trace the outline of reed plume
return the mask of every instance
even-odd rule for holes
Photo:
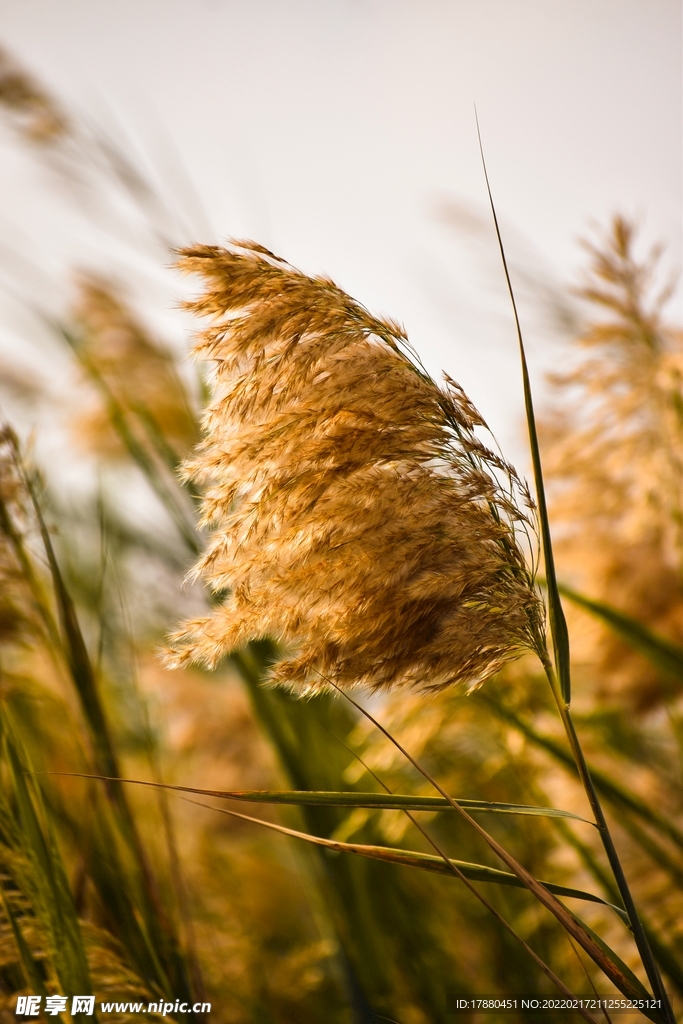
[[[270,636],[281,642],[287,655],[272,669],[271,680],[308,693],[332,683],[342,687],[364,684],[377,691],[400,683],[434,691],[451,684],[478,685],[512,657],[542,644],[541,610],[519,537],[534,530],[531,499],[511,466],[483,444],[474,431],[486,425],[461,388],[449,379],[439,388],[411,354],[405,333],[396,323],[375,317],[327,279],[308,277],[253,242],[242,242],[229,249],[199,245],[181,251],[180,269],[202,276],[207,290],[186,308],[213,321],[199,334],[196,355],[216,361],[213,398],[204,420],[205,437],[184,469],[187,476],[206,488],[201,523],[214,531],[194,572],[224,598],[211,615],[189,622],[171,639],[171,664],[198,661],[212,667],[227,653],[254,638]]]
[[[567,562],[570,575],[593,597],[615,603],[634,617],[680,641],[683,637],[683,377],[683,333],[666,322],[663,309],[670,291],[657,289],[658,249],[643,261],[634,254],[635,228],[617,216],[602,240],[586,246],[591,257],[590,271],[579,294],[592,305],[593,315],[576,343],[581,354],[569,371],[552,375],[553,411],[543,423],[545,465],[550,483],[551,511],[559,529],[558,555]],[[602,683],[626,696],[643,709],[657,704],[665,692],[656,669],[639,663],[612,633],[600,636],[599,651],[585,653],[597,657]]]
[[[596,522],[618,530],[625,545],[648,533],[658,533],[676,561],[683,565],[683,466],[680,453],[683,440],[683,334],[666,323],[662,311],[670,290],[655,294],[652,279],[657,267],[658,250],[642,263],[634,254],[634,229],[624,218],[616,217],[607,236],[598,243],[585,245],[593,260],[589,275],[579,294],[591,304],[596,314],[576,342],[583,355],[569,371],[550,375],[561,408],[573,413],[572,431],[560,417],[547,423],[549,472],[563,481],[567,504],[557,508],[568,522],[583,520],[588,509]],[[581,477],[581,487],[567,488],[566,483]]]
[[[185,455],[197,439],[195,419],[172,357],[144,326],[112,284],[91,274],[79,277],[77,297],[71,312],[79,359],[105,398],[86,408],[76,418],[76,432],[80,441],[96,452],[109,457],[123,457],[126,451],[112,423],[111,406],[112,399],[127,417],[132,429],[143,439],[151,433],[174,451]]]
[[[54,100],[29,73],[19,66],[7,52],[0,48],[0,108],[9,118],[16,130],[28,141],[40,144],[50,143],[66,133],[68,125],[65,117]]]

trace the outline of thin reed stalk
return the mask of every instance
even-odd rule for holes
[[[538,506],[549,602],[549,621],[555,658],[555,666],[541,647],[541,659],[572,753],[581,780],[598,827],[604,849],[630,922],[636,944],[654,994],[665,1009],[665,1018],[669,1024],[675,1024],[673,1010],[637,910],[606,819],[570,714],[571,688],[569,638],[557,582],[542,466],[532,395],[522,331],[486,167],[481,139],[479,135],[482,164],[497,238],[514,317],[521,361],[526,415]]]

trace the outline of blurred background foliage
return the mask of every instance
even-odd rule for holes
[[[183,580],[202,542],[194,528],[196,494],[180,485],[176,470],[197,439],[206,385],[184,357],[182,313],[171,338],[161,329],[181,285],[158,274],[181,235],[182,210],[166,203],[126,151],[97,128],[79,123],[5,54],[0,60],[0,107],[7,136],[28,149],[49,177],[58,218],[77,208],[93,219],[116,255],[110,271],[76,260],[71,281],[54,302],[42,267],[3,256],[18,345],[2,357],[4,419],[0,458],[0,777],[0,1000],[0,1013],[9,1020],[21,992],[96,992],[99,998],[210,1001],[215,1024],[357,1024],[377,1020],[440,1024],[457,994],[550,992],[548,980],[457,880],[317,849],[169,794],[114,781],[126,777],[211,789],[379,790],[377,776],[395,793],[426,793],[424,782],[389,743],[342,701],[324,695],[303,701],[260,685],[269,647],[255,644],[213,672],[164,670],[156,653],[170,627],[209,599]],[[677,1003],[683,1001],[683,716],[682,441],[683,421],[683,336],[662,318],[666,296],[655,259],[639,258],[632,225],[618,219],[587,246],[584,284],[574,298],[583,320],[550,383],[542,437],[554,532],[573,642],[577,721],[656,955]],[[375,712],[454,796],[563,807],[585,817],[587,808],[539,666],[527,657],[470,695],[446,690],[431,699],[399,692],[372,703]],[[494,814],[486,825],[536,876],[617,899],[593,828],[564,820]],[[430,851],[401,810],[260,807],[257,815],[328,838]],[[609,988],[552,919],[521,889],[486,886],[488,898],[576,993]],[[498,867],[484,844],[453,814],[429,811],[421,818],[453,857]],[[604,906],[583,904],[580,913],[637,973],[638,957],[621,921]],[[48,773],[100,774],[109,783]]]

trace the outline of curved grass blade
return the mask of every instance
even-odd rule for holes
[[[683,685],[683,648],[655,632],[637,620],[604,602],[591,599],[581,594],[564,584],[559,584],[559,591],[572,602],[604,622],[634,649],[646,658],[658,669],[677,679]]]
[[[267,821],[224,808],[215,807],[196,801],[190,801],[198,806],[260,825],[274,831],[340,852],[353,853],[365,857],[443,874],[451,875],[450,869],[441,857],[435,855],[389,847],[352,843],[318,837]],[[457,866],[464,876],[471,880],[522,888],[526,888],[523,882],[514,874],[484,865],[448,858],[451,864]],[[596,895],[576,888],[563,886],[552,882],[542,881],[542,885],[554,894],[600,904],[611,908],[624,922],[628,923],[624,911]]]
[[[223,808],[214,807],[197,801],[188,801],[211,810],[261,825],[274,831],[340,852],[348,852],[369,858],[444,874],[461,873],[466,879],[506,885],[530,890],[536,895],[545,893],[547,899],[540,899],[547,906],[550,899],[562,913],[553,911],[562,923],[566,917],[572,917],[563,905],[553,897],[559,895],[576,898],[608,906],[628,925],[623,910],[594,895],[581,890],[532,879],[533,889],[526,878],[528,874],[520,865],[520,873],[516,874],[485,866],[417,852],[362,844],[355,844],[332,840],[293,830],[279,825]],[[593,949],[591,940],[586,945],[584,928],[578,923],[574,930],[574,936],[598,964],[604,972],[622,992],[630,997],[634,995],[620,969],[600,945]],[[135,780],[120,780],[149,786],[166,785]],[[197,792],[187,787],[168,786],[168,788],[183,792]],[[59,773],[83,778],[81,773]],[[214,795],[216,791],[198,791],[208,795]],[[485,835],[484,829],[476,828]]]
[[[28,988],[33,992],[42,996],[47,995],[40,969],[25,939],[7,896],[4,886],[0,886],[0,891],[4,911],[11,928],[20,963]]]
[[[477,117],[477,130],[484,175],[504,272],[513,312],[519,348],[522,373],[525,410],[532,461],[547,585],[549,618],[556,667],[564,703],[567,708],[571,701],[570,663],[568,630],[561,602],[556,575],[537,429],[524,343],[520,322],[488,176],[479,126]]]
[[[469,891],[522,947],[538,967],[563,995],[573,999],[573,993],[555,973],[496,908],[463,873],[459,867],[450,859],[434,838],[417,819],[411,811],[404,808],[403,812],[412,824],[428,842],[449,872],[462,882]],[[363,760],[357,752],[348,747],[349,751],[380,785],[386,794],[391,796],[392,792],[383,780]],[[578,1012],[589,1024],[595,1024],[596,1018],[583,1006]],[[565,829],[569,829],[565,822],[561,822]]]
[[[255,803],[363,808],[380,810],[391,809],[418,811],[453,811],[452,805],[442,797],[417,796],[402,794],[386,794],[369,792],[331,791],[226,791],[174,785],[143,780],[127,779],[117,777],[115,781],[225,799]],[[588,824],[594,824],[587,819],[568,811],[534,805],[493,802],[458,797],[456,802],[470,811],[556,817],[575,820]],[[82,773],[48,773],[56,775],[98,779],[102,781],[112,781],[105,776]]]
[[[395,864],[419,868],[444,874],[452,873],[441,857],[410,851],[330,840],[299,832],[279,825],[223,808],[215,807],[192,800],[193,804],[246,821],[261,825],[273,831],[339,852],[350,853]],[[629,999],[640,1000],[652,1000],[647,990],[619,956],[575,914],[565,907],[565,911],[582,931],[589,935],[615,969],[609,976],[618,989]],[[527,888],[525,884],[513,874],[485,866],[448,858],[451,864],[469,880]],[[628,923],[628,918],[623,910],[592,894],[547,882],[539,883],[555,894],[585,900],[604,905],[615,911],[621,919]],[[658,1024],[666,1018],[654,1010],[643,1011],[644,1015]]]
[[[568,826],[564,821],[558,821],[556,825],[565,839],[577,852],[583,864],[603,889],[611,901],[618,899],[618,891],[615,884],[600,864],[589,846],[581,841]],[[650,946],[661,968],[667,975],[677,990],[679,994],[683,995],[683,968],[679,962],[674,951],[659,937],[657,929],[641,915]]]
[[[35,873],[36,890],[40,895],[38,910],[50,937],[51,952],[56,972],[63,988],[70,993],[87,993],[92,990],[89,970],[81,931],[65,871],[48,819],[42,824],[29,788],[21,756],[9,722],[4,712],[2,718],[3,745],[12,788],[16,800],[19,827],[23,845]],[[40,806],[40,792],[36,790],[37,799]]]
[[[462,807],[452,798],[436,780],[398,741],[380,722],[335,683],[330,684],[362,715],[370,721],[420,773],[435,789],[437,793],[451,803],[458,812],[475,830],[488,846],[514,873],[525,889],[532,893],[546,909],[550,911],[568,935],[580,944],[615,987],[625,992],[628,980],[604,950],[573,917],[564,905],[547,888],[492,836]],[[665,995],[662,1002],[669,1011],[669,1003]],[[660,1019],[669,1021],[668,1016]]]
[[[632,993],[631,998],[651,1001],[652,998],[646,989],[637,977],[618,955],[605,943],[603,939],[586,924],[580,917],[570,910],[569,912],[603,950],[608,955],[614,960],[628,982],[629,987]],[[660,1020],[661,1016],[655,1013],[651,1015],[643,1010],[640,1011],[653,1020]]]

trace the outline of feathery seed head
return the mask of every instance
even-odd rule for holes
[[[0,109],[9,116],[17,130],[28,140],[35,143],[44,144],[52,142],[66,133],[68,126],[64,116],[48,93],[4,51],[0,49]]]
[[[187,307],[212,321],[199,336],[196,353],[216,362],[213,399],[204,419],[205,438],[184,470],[205,488],[202,525],[214,527],[210,542],[194,573],[228,596],[209,617],[187,623],[172,639],[171,664],[199,661],[213,667],[222,656],[253,638],[270,636],[282,643],[288,655],[272,669],[271,680],[308,693],[330,684],[384,688],[401,683],[432,691],[453,683],[478,684],[526,648],[537,648],[542,630],[541,607],[518,538],[534,530],[529,496],[511,466],[483,445],[474,430],[486,425],[459,386],[449,379],[440,389],[410,353],[405,332],[395,323],[375,317],[326,278],[309,278],[255,243],[244,242],[225,248],[198,246],[181,251],[180,268],[203,277],[207,289]]]
[[[131,428],[143,438],[151,430],[168,441],[175,451],[186,454],[197,439],[195,418],[188,404],[187,396],[170,356],[137,318],[122,296],[109,281],[90,275],[78,279],[77,299],[72,309],[72,319],[78,341],[78,356],[88,372],[129,416]],[[100,400],[94,405],[79,411],[75,419],[76,432],[80,440],[100,454],[113,457],[123,454],[123,446],[112,425],[110,408]]]

